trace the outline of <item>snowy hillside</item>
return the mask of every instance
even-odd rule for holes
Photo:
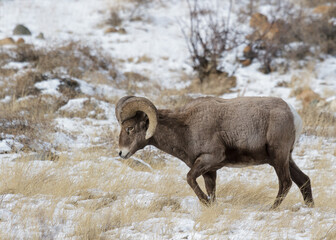
[[[302,0],[300,4],[284,1],[280,3],[271,0],[249,1],[200,1],[194,16],[200,17],[200,35],[205,41],[212,34],[207,24],[217,22],[216,28],[221,29],[220,20],[225,22],[223,29],[231,34],[223,51],[214,54],[215,60],[202,69],[192,56],[192,39],[190,11],[195,1],[111,0],[1,0],[0,5],[0,239],[319,239],[336,239],[336,43],[336,7],[333,1],[322,0],[317,3],[307,0]],[[114,111],[117,100],[126,94],[148,97],[158,108],[171,108],[180,106],[197,96],[212,95],[227,98],[242,96],[274,96],[283,98],[298,110],[304,122],[304,129],[293,155],[297,165],[311,178],[316,207],[311,209],[305,206],[299,190],[295,184],[278,210],[269,210],[278,190],[278,180],[272,167],[266,165],[243,168],[224,168],[218,171],[217,186],[217,202],[209,207],[203,206],[187,183],[186,176],[189,169],[183,162],[152,147],[146,147],[127,161],[118,157],[118,143],[119,127]],[[315,31],[326,31],[325,37],[318,39]],[[281,37],[290,32],[294,34],[289,40]],[[255,37],[261,28],[268,31]],[[210,71],[213,62],[218,64]],[[204,187],[203,179],[197,181]]]

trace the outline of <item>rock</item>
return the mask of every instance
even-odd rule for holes
[[[249,66],[252,62],[252,61],[249,57],[248,59],[242,60],[240,62],[244,67]]]
[[[248,56],[252,51],[252,49],[250,45],[248,45],[243,49],[243,53],[244,57],[248,57]]]
[[[284,21],[282,20],[278,20],[273,23],[274,24],[269,24],[269,28],[266,30],[269,32],[267,32],[265,37],[269,40],[273,40],[274,38],[278,37],[281,32],[284,32],[285,26],[286,25]]]
[[[115,33],[126,34],[126,30],[123,28],[110,27],[108,28],[103,32],[106,34],[111,33]]]
[[[247,59],[252,59],[256,57],[256,53],[255,53],[250,45],[248,45],[244,48],[243,52],[243,56]]]
[[[152,62],[152,58],[149,57],[145,55],[144,55],[140,57],[139,57],[136,62],[136,63],[140,63],[144,62],[148,63]]]
[[[118,31],[118,33],[122,34],[126,34],[127,33],[125,29],[126,28],[120,28]]]
[[[278,20],[272,23],[269,22],[266,16],[260,13],[256,13],[251,16],[250,22],[250,26],[255,29],[255,32],[250,35],[247,36],[247,39],[253,41],[257,40],[261,38],[269,40],[273,40],[275,38],[284,30],[286,25],[284,21],[282,20]]]
[[[38,39],[45,39],[44,36],[45,35],[41,32],[35,37]]]
[[[22,38],[19,38],[16,43],[17,44],[24,44],[25,42],[26,41]]]
[[[108,28],[103,32],[106,34],[110,33],[114,33],[118,32],[118,29],[114,27],[110,27]]]
[[[0,40],[0,45],[11,45],[15,44],[15,42],[12,38],[8,37],[10,38],[5,38]]]
[[[263,28],[263,29],[267,28],[269,24],[267,16],[264,15],[260,13],[256,13],[252,15],[250,21],[250,26],[253,28],[257,29]]]
[[[14,28],[13,33],[15,35],[31,35],[31,33],[29,29],[23,25],[21,24],[19,24]]]

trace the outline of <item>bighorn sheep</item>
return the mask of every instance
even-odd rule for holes
[[[249,166],[269,163],[274,168],[279,180],[279,190],[272,208],[278,207],[286,196],[292,184],[292,179],[299,188],[307,205],[313,207],[314,203],[312,195],[311,185],[309,177],[300,170],[291,157],[294,145],[300,134],[302,126],[301,118],[293,108],[280,98],[268,97],[241,97],[228,100],[212,97],[199,98],[194,100],[182,107],[174,110],[162,109],[157,110],[153,103],[144,97],[127,96],[120,99],[116,106],[116,116],[121,128],[119,139],[120,154],[121,158],[129,158],[138,150],[148,145],[153,145],[161,150],[182,160],[190,169],[187,175],[187,181],[199,199],[202,203],[209,204],[215,200],[216,178],[216,171],[224,166],[231,167]],[[201,174],[204,178],[207,195],[200,188],[196,180]]]

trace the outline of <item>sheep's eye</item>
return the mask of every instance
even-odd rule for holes
[[[133,132],[134,128],[135,127],[128,127],[127,126],[126,131],[128,134],[132,132]]]

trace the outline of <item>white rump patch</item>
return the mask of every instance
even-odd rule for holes
[[[300,116],[296,110],[295,110],[293,106],[288,103],[287,104],[289,107],[293,115],[295,128],[295,143],[296,143],[300,136],[302,131],[302,120]]]

